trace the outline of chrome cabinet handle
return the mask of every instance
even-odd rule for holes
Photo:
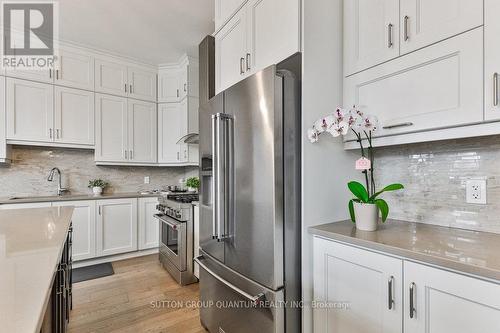
[[[245,72],[244,61],[245,63],[245,58],[241,57],[243,58],[240,58],[240,73],[242,76]]]
[[[251,69],[251,62],[250,64],[251,57],[250,59],[251,55],[252,54],[248,53],[246,55],[246,69],[247,71]]]
[[[388,48],[392,48],[393,44],[392,38],[393,30],[393,25],[394,24],[390,23],[388,25]]]
[[[184,150],[184,158],[187,158],[187,150]]]
[[[133,150],[130,150],[129,157],[130,155],[130,159],[133,159]]]
[[[126,94],[127,92],[127,86],[126,82],[124,86],[125,88],[124,89]]]
[[[392,310],[395,304],[394,297],[394,278],[392,275],[388,280],[388,309],[391,310]]]
[[[49,138],[52,139],[53,137],[52,132],[52,128],[50,128],[49,131]]]
[[[180,158],[180,152],[177,152],[177,159],[179,162]]]
[[[204,263],[202,263],[203,256],[199,256],[195,258],[194,257],[194,261],[208,273],[213,277],[228,287],[248,300],[253,304],[257,304],[261,301],[265,299],[265,295],[262,293],[260,293],[254,296],[254,295],[249,294],[227,281],[218,275],[213,271],[207,267]]]
[[[102,215],[101,212],[101,206],[98,206],[98,214],[101,215]]]
[[[52,69],[49,69],[49,78],[52,79]]]
[[[131,83],[129,86],[129,91],[132,95],[133,91],[133,86]]]
[[[383,129],[392,129],[402,127],[407,127],[415,125],[411,122],[403,122],[405,123],[401,123],[392,125],[384,126]]]
[[[56,70],[56,80],[59,80],[59,70]]]
[[[56,137],[58,140],[60,136],[59,135],[60,130],[58,129],[56,129]]]
[[[413,281],[410,285],[409,296],[409,315],[411,319],[413,319],[415,315],[416,311],[415,302],[415,297],[416,285]]]
[[[128,151],[126,150],[124,150],[125,159],[128,159]]]
[[[178,88],[176,93],[178,98],[179,96],[179,89]]]
[[[409,25],[408,27],[409,21],[409,16],[405,16],[404,19],[404,41],[408,41],[409,39]]]
[[[493,104],[494,106],[498,106],[499,105],[499,101],[498,92],[499,94],[498,87],[498,73],[494,73],[493,78]]]
[[[187,83],[184,83],[184,92],[187,92]]]

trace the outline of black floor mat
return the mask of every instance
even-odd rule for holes
[[[115,274],[111,263],[101,263],[103,264],[98,264],[84,267],[76,268],[72,270],[72,282],[75,283],[94,279],[112,275]]]

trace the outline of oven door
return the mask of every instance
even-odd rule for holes
[[[178,221],[168,216],[157,214],[154,216],[159,219],[160,225],[160,244],[159,249],[160,253],[167,257],[177,268],[180,271],[186,271],[186,249],[187,251],[186,242],[187,241],[186,234],[186,223]]]

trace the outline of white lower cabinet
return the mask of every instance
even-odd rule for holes
[[[318,307],[314,309],[314,332],[319,333],[397,333],[402,332],[402,313],[403,309],[402,286],[402,261],[397,259],[318,238],[314,238],[314,301],[321,306],[328,304],[333,306],[324,308]],[[348,309],[334,308],[336,302],[347,302]]]
[[[96,244],[95,240],[96,230],[96,200],[90,200],[88,201],[78,201],[56,202],[51,203],[53,207],[70,206],[74,206],[74,212],[72,217],[73,235],[72,242],[73,260],[77,261],[81,260],[94,258],[96,255]]]
[[[468,333],[472,332],[491,333],[500,333],[500,285],[466,276],[435,268],[411,262],[405,261],[404,265],[405,287],[404,333],[422,333],[427,332],[450,333]],[[412,315],[409,313],[413,307]],[[409,295],[413,292],[413,296]]]
[[[320,238],[314,236],[313,272],[314,306],[314,333],[370,333],[375,332],[436,333],[467,333],[474,332],[489,333],[500,332],[500,284],[468,276],[390,256]],[[347,302],[348,309],[340,307],[335,302]]]
[[[159,244],[159,224],[158,220],[153,216],[156,212],[156,206],[158,203],[158,198],[138,198],[138,244],[139,250],[143,250],[153,248],[157,248]]]
[[[97,244],[96,249],[96,256],[104,256],[134,251],[138,249],[137,242],[137,232],[138,228],[137,219],[137,198],[131,199],[120,199],[98,200],[97,203],[96,240]]]
[[[5,112],[5,102],[6,104],[5,95],[5,77],[0,76],[0,163],[7,161],[7,155],[6,134],[5,130],[6,128],[5,121],[6,117]]]

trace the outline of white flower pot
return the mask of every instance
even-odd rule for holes
[[[195,188],[191,187],[187,187],[188,192],[195,192],[198,190]]]
[[[92,190],[94,195],[97,196],[101,195],[103,191],[103,188],[101,187],[93,187]]]
[[[354,202],[354,210],[356,223],[356,228],[360,230],[367,231],[373,231],[377,230],[378,223],[379,217],[379,209],[375,204],[359,203]]]

